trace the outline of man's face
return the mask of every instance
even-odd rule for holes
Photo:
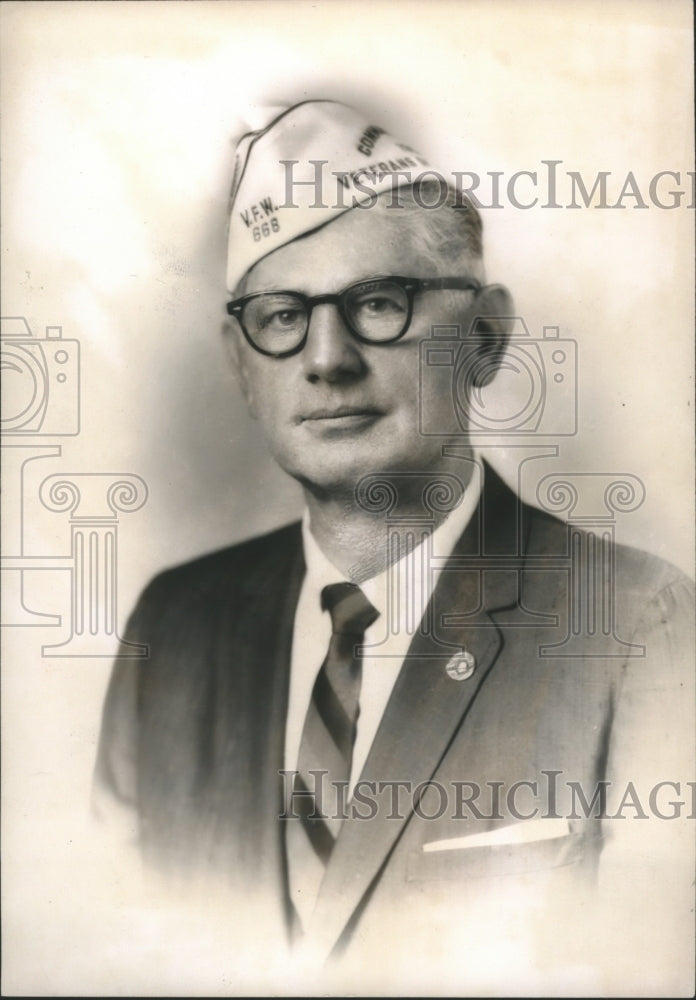
[[[459,324],[467,330],[474,293],[430,291],[415,295],[412,321],[403,338],[392,344],[365,344],[355,339],[343,321],[335,304],[319,304],[313,308],[306,344],[300,353],[280,360],[257,353],[237,331],[238,366],[252,414],[259,419],[272,452],[282,468],[305,485],[339,494],[351,490],[366,473],[406,471],[431,472],[443,468],[443,437],[423,436],[419,431],[419,345],[434,323]],[[426,264],[405,233],[400,240],[398,224],[385,225],[381,212],[354,209],[311,235],[280,248],[256,264],[248,274],[244,294],[276,290],[296,290],[310,296],[339,292],[355,282],[375,276],[394,275],[422,278],[457,275],[457,270],[438,270],[433,263]],[[442,410],[442,426],[451,426],[452,395],[440,393],[426,402],[433,421]]]

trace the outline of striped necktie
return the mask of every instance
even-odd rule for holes
[[[303,922],[307,920],[316,899],[324,872],[339,833],[346,805],[357,725],[361,679],[361,660],[355,651],[364,640],[364,632],[379,616],[358,586],[350,583],[340,583],[323,588],[321,596],[323,609],[330,611],[332,632],[327,654],[316,678],[302,733],[293,792],[293,806],[286,830],[290,896]]]

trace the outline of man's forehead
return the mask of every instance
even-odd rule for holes
[[[412,174],[418,174],[429,163],[408,145],[398,141],[360,112],[346,105],[330,101],[308,101],[279,114],[264,128],[246,135],[240,141],[237,148],[230,208],[227,278],[228,290],[233,291],[244,274],[258,262],[274,251],[336,220],[356,204],[364,203],[376,193],[388,191],[398,184],[408,185]],[[369,178],[369,188],[359,182]]]
[[[308,295],[335,292],[355,282],[381,275],[394,275],[416,277],[436,277],[441,270],[432,262],[425,261],[413,239],[406,238],[411,234],[404,211],[388,213],[379,209],[363,210],[356,208],[344,213],[316,231],[280,247],[258,261],[249,271],[244,282],[244,293],[282,289],[302,291]]]

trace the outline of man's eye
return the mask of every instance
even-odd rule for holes
[[[385,295],[374,296],[358,301],[357,307],[360,311],[374,315],[382,315],[402,311],[402,303],[396,299]]]
[[[263,318],[262,326],[265,328],[273,328],[277,330],[288,329],[294,328],[298,324],[300,317],[300,310],[280,310],[269,314]]]

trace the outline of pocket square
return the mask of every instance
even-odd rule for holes
[[[529,820],[480,833],[428,842],[422,846],[422,851],[426,853],[494,846],[516,845],[564,837],[571,833],[567,818],[550,818]]]

